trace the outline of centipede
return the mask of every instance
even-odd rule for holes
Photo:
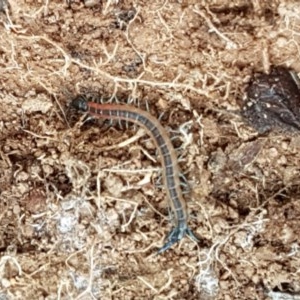
[[[188,215],[186,202],[184,198],[180,180],[180,171],[178,163],[177,155],[170,138],[165,128],[160,124],[159,120],[149,113],[149,112],[128,104],[104,103],[89,101],[84,97],[80,95],[73,99],[71,103],[71,107],[96,119],[119,120],[133,123],[143,128],[152,139],[158,151],[162,166],[162,177],[167,196],[174,216],[173,226],[166,238],[164,245],[156,251],[159,254],[171,248],[176,243],[180,241],[184,236],[188,236],[197,242],[199,241],[188,225]]]

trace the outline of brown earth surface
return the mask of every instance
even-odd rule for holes
[[[102,1],[0,0],[0,114],[0,299],[208,299],[300,299],[300,250],[299,239],[300,197],[299,181],[300,137],[296,132],[273,132],[262,135],[246,124],[238,112],[251,76],[256,71],[269,72],[271,65],[290,67],[300,73],[300,1],[186,0],[146,1],[112,0]],[[142,130],[87,121],[68,109],[69,102],[78,94],[109,97],[143,107],[148,103],[150,112],[158,118],[163,111],[161,122],[176,139],[181,167],[191,187],[190,195],[186,197],[190,216],[189,225],[202,240],[198,245],[187,237],[161,255],[156,255],[171,227],[165,190],[157,186],[161,172],[161,165],[153,143]]]

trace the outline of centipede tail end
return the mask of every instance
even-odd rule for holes
[[[160,254],[171,248],[174,244],[178,242],[186,235],[193,239],[194,241],[199,242],[199,240],[195,235],[190,228],[187,227],[183,229],[178,226],[179,227],[174,227],[169,234],[167,238],[167,242],[158,250],[157,254]]]

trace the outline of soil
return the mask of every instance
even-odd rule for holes
[[[299,239],[300,200],[299,178],[300,140],[298,130],[272,130],[266,133],[259,132],[245,121],[240,112],[240,105],[245,99],[245,91],[255,72],[269,73],[272,66],[286,67],[300,73],[300,1],[186,0],[147,1],[143,0],[72,1],[48,0],[0,0],[0,254],[0,299],[205,299],[300,299],[300,250]],[[153,141],[139,128],[90,120],[69,109],[69,103],[77,94],[127,103],[147,109],[157,117],[175,140],[181,168],[190,186],[190,193],[185,196],[189,212],[189,226],[201,240],[199,244],[187,237],[162,254],[156,254],[172,226],[169,214],[169,205],[164,188],[159,187],[161,166]]]

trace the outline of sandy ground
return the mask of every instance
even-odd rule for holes
[[[164,1],[128,0],[89,1],[19,0],[0,1],[0,201],[0,299],[208,299],[300,299],[300,256],[299,233],[300,201],[299,179],[300,139],[296,132],[273,132],[262,135],[245,123],[238,112],[251,76],[256,71],[268,72],[271,65],[287,66],[300,73],[300,5],[298,1],[224,1],[168,0]],[[192,190],[187,197],[191,229],[203,239],[198,245],[187,237],[164,254],[155,255],[171,227],[168,212],[168,204],[164,189],[159,188],[161,165],[153,143],[142,130],[87,121],[67,109],[71,99],[80,93],[92,97],[101,96],[144,107],[148,103],[150,112],[158,118],[164,112],[161,122],[176,139],[182,169]]]

